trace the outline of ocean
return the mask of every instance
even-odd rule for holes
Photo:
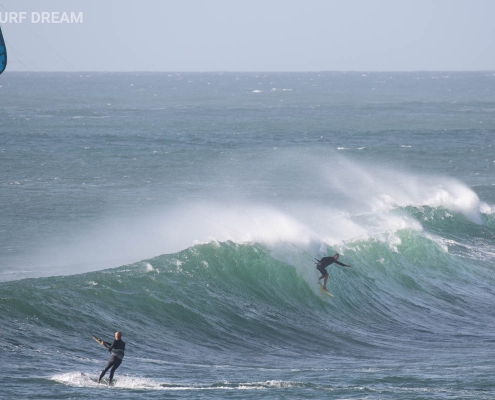
[[[252,399],[494,399],[495,345],[495,74],[491,72],[316,73],[36,73],[6,72],[0,79],[0,398],[5,399]],[[109,342],[118,330],[126,344],[125,360],[115,373],[115,386],[95,383],[110,355],[90,337],[95,335]],[[314,260],[336,253],[348,267],[329,265],[328,297],[320,292]]]

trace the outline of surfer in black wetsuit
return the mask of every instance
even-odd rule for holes
[[[115,339],[108,349],[112,354],[108,363],[101,373],[99,377],[97,382],[100,383],[100,381],[109,369],[111,368],[108,384],[111,385],[115,370],[119,367],[122,362],[124,355],[125,347],[125,343],[121,339],[121,332],[115,332]],[[101,345],[105,345],[104,341]]]
[[[347,265],[338,261],[339,257],[339,253],[335,253],[333,257],[324,257],[320,260],[318,262],[316,267],[321,274],[322,274],[318,281],[319,281],[324,278],[323,290],[328,291],[326,286],[329,274],[328,273],[326,269],[326,267],[334,263],[338,264],[338,265],[347,267],[351,267],[351,265]]]

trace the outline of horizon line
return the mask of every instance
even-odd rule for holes
[[[193,70],[131,70],[127,71],[111,70],[80,70],[76,71],[72,70],[55,70],[37,71],[5,70],[2,74],[17,73],[177,73],[232,73],[436,73],[495,73],[495,69],[491,70],[436,70],[423,70],[419,69],[417,70],[205,70],[201,71]]]

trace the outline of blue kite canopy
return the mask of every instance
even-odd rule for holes
[[[7,53],[6,46],[1,29],[0,27],[0,74],[4,71],[7,65]]]

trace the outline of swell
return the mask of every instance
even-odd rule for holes
[[[165,351],[168,358],[194,360],[198,353],[208,354],[208,362],[221,361],[227,352],[232,360],[266,352],[273,356],[306,355],[327,348],[335,355],[368,351],[381,348],[404,350],[416,346],[420,337],[423,344],[457,340],[461,337],[485,338],[482,333],[495,319],[490,300],[493,295],[493,279],[484,260],[474,257],[471,249],[453,255],[439,236],[410,229],[395,231],[386,238],[374,238],[346,243],[342,261],[352,264],[352,268],[330,267],[329,288],[336,298],[329,298],[319,293],[316,283],[317,273],[308,255],[293,248],[286,249],[283,263],[275,251],[260,244],[238,244],[231,242],[215,242],[194,246],[180,252],[161,256],[113,269],[70,276],[21,280],[1,284],[1,319],[5,334],[2,347],[33,350],[33,337],[41,340],[44,346],[70,350],[69,340],[82,341],[92,333],[100,335],[122,329],[136,352],[145,352],[149,358],[161,358]],[[434,227],[439,233],[449,229],[440,223]],[[475,224],[468,222],[470,229],[484,229]],[[428,210],[413,209],[411,213],[428,213]],[[463,221],[463,216],[454,216],[455,224]],[[154,347],[149,349],[149,339]]]

